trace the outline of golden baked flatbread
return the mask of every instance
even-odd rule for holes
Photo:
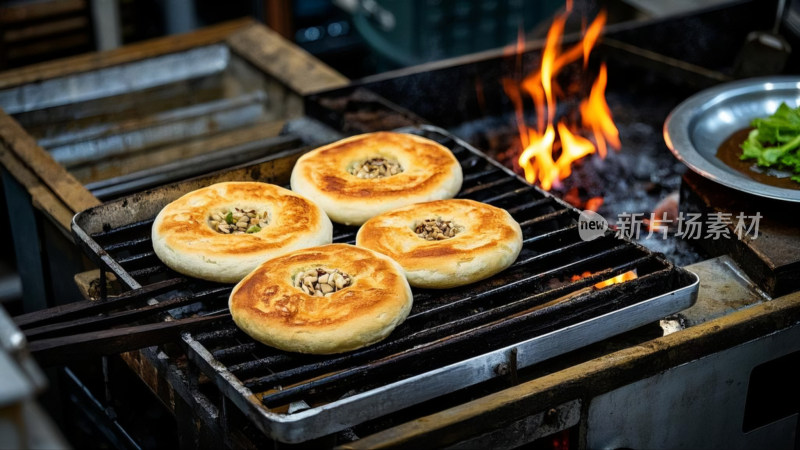
[[[266,261],[234,287],[229,300],[229,307],[235,323],[245,332],[258,341],[283,350],[316,354],[338,353],[356,349],[382,340],[407,317],[412,305],[412,293],[399,265],[387,257],[367,249],[345,244],[333,244],[300,250]]]
[[[332,224],[322,209],[303,196],[275,185],[257,182],[223,182],[190,192],[170,203],[159,212],[152,227],[152,242],[155,253],[168,267],[183,274],[212,281],[235,283],[265,260],[302,248],[330,243],[332,239]],[[247,223],[237,228],[237,224],[245,222],[245,215]]]
[[[522,248],[522,233],[519,225],[507,211],[487,204],[465,199],[451,199],[422,203],[393,210],[370,219],[359,230],[355,241],[358,246],[369,248],[392,258],[402,266],[411,285],[426,288],[448,288],[472,283],[498,273],[513,264]]]
[[[409,134],[389,132],[377,132],[350,137],[314,150],[304,155],[297,161],[291,176],[291,186],[293,190],[317,202],[334,222],[350,225],[359,225],[377,214],[410,204],[453,197],[460,189],[463,177],[460,165],[449,149],[429,139]]]

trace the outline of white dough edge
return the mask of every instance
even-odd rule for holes
[[[290,184],[292,190],[312,200],[323,209],[331,220],[341,224],[359,226],[374,216],[402,207],[413,204],[436,200],[452,199],[459,191],[463,182],[463,174],[460,164],[456,163],[452,167],[451,175],[446,177],[443,183],[425,194],[417,195],[404,194],[401,189],[394,197],[382,196],[379,200],[373,199],[356,199],[342,200],[333,198],[302,176],[296,165],[291,175]]]
[[[305,238],[295,240],[286,246],[272,251],[245,256],[235,254],[210,256],[199,252],[179,252],[169,246],[165,237],[155,232],[151,233],[154,252],[162,262],[176,272],[196,278],[223,283],[237,283],[261,264],[268,260],[299,249],[329,244],[332,242],[333,227],[331,221],[324,213],[320,212],[320,222],[317,230],[309,230]],[[157,216],[153,225],[153,230],[157,229],[163,219],[161,211]],[[240,235],[230,235],[220,234],[220,239],[229,239],[236,238]]]

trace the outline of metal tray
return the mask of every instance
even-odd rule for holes
[[[728,166],[716,157],[717,150],[723,142],[735,132],[749,127],[753,119],[772,115],[782,102],[793,108],[800,106],[800,76],[777,76],[756,78],[726,83],[702,91],[681,102],[668,116],[664,125],[664,135],[667,145],[675,156],[695,172],[710,180],[739,191],[761,197],[800,203],[800,183],[797,190],[767,185],[755,180]],[[791,173],[780,173],[784,178]]]
[[[295,443],[334,433],[355,425],[498,376],[497,366],[504,365],[520,369],[652,322],[691,306],[696,299],[699,280],[694,274],[665,262],[674,275],[673,281],[657,295],[611,311],[552,330],[449,364],[322,405],[291,414],[273,412],[249,389],[190,332],[182,336],[188,355],[222,392],[266,434],[280,442]],[[153,218],[163,206],[186,192],[221,180],[255,180],[286,184],[291,168],[301,151],[285,153],[242,167],[189,181],[162,187],[90,209],[76,215],[73,222],[73,231],[79,244],[104,267],[112,271],[132,290],[142,286],[92,238],[93,234]],[[423,126],[398,131],[415,133],[464,150],[470,155],[501,169],[508,177],[507,191],[529,187],[523,180],[476,149],[438,128]],[[557,203],[570,220],[577,220],[579,211],[538,189],[534,191],[538,197]],[[524,324],[519,315],[510,315],[499,322],[504,323]],[[504,329],[492,324],[481,331],[491,333]],[[622,245],[639,248],[636,244],[619,240]],[[614,290],[609,288],[608,295],[616,295]]]

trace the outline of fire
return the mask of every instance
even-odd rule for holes
[[[592,197],[586,201],[584,208],[586,210],[597,212],[603,204],[605,200],[601,197]]]
[[[598,212],[600,208],[604,203],[603,197],[598,196],[589,198],[584,200],[579,187],[574,186],[562,195],[564,200],[577,208],[584,210],[588,210]]]
[[[607,151],[606,141],[615,149],[621,148],[618,130],[613,122],[609,108],[605,99],[605,90],[607,83],[607,70],[604,64],[600,68],[599,74],[592,87],[589,98],[581,102],[580,106],[580,110],[583,126],[591,130],[597,143],[598,152],[601,158],[605,158]]]
[[[556,120],[558,98],[564,96],[564,91],[556,81],[556,76],[569,64],[583,57],[584,68],[587,66],[590,53],[600,36],[606,20],[606,14],[602,11],[587,28],[581,41],[565,50],[561,48],[564,28],[567,17],[571,10],[571,2],[567,2],[567,10],[555,18],[548,32],[543,51],[539,70],[528,75],[519,83],[507,79],[503,81],[504,89],[514,105],[522,149],[517,162],[523,170],[527,181],[532,184],[538,181],[543,189],[549,190],[571,174],[573,163],[596,151],[603,159],[607,153],[607,147],[620,148],[619,135],[605,98],[605,91],[607,83],[607,70],[605,64],[601,65],[598,76],[594,81],[588,97],[581,102],[579,108],[582,129],[562,119]],[[532,99],[536,112],[536,127],[530,127],[525,123],[524,112],[523,91]],[[581,135],[582,130],[591,135],[595,143]],[[517,50],[521,55],[523,43],[520,38]]]
[[[577,135],[572,134],[563,122],[558,122],[558,131],[561,139],[562,151],[556,163],[558,170],[558,179],[566,179],[571,173],[571,167],[572,163],[595,151],[595,147],[589,140]]]
[[[637,274],[633,271],[629,271],[624,273],[606,280],[600,282],[595,284],[594,287],[598,289],[615,284],[622,283],[637,278]]]
[[[631,280],[636,279],[638,276],[635,270],[631,270],[633,271],[628,271],[617,276],[599,282],[592,286],[596,289],[601,289],[605,287]],[[586,271],[579,275],[574,275],[570,278],[572,282],[591,276],[593,273]]]

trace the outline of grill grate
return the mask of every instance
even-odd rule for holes
[[[653,321],[691,305],[698,287],[694,276],[641,247],[609,235],[590,241],[581,241],[577,231],[577,210],[525,183],[498,164],[438,128],[424,127],[404,130],[431,138],[450,148],[461,163],[464,174],[464,186],[457,196],[485,202],[508,210],[522,227],[524,246],[516,262],[506,271],[476,284],[445,290],[414,289],[414,305],[408,318],[383,342],[341,355],[321,356],[286,353],[258,343],[237,329],[230,319],[213,331],[183,335],[189,356],[262,431],[281,441],[300,443],[497,376],[496,365],[512,362],[523,367]],[[215,314],[225,310],[231,287],[184,277],[163,266],[153,252],[149,236],[154,216],[160,208],[180,194],[221,179],[264,179],[264,168],[255,166],[175,185],[102,206],[76,216],[73,230],[86,248],[134,290],[161,282],[173,283],[177,288],[156,298],[176,305],[174,316]],[[632,270],[638,272],[638,279],[602,289],[592,289],[593,284]],[[334,226],[334,242],[354,243],[357,227]],[[281,183],[288,181],[289,170],[284,170],[266,181]],[[288,406],[293,404],[307,409],[289,415]],[[589,271],[594,275],[573,281],[571,276]]]

